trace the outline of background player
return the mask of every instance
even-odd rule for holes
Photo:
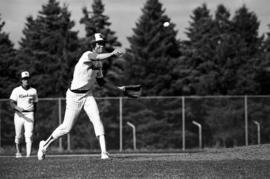
[[[43,160],[45,157],[47,149],[51,143],[60,137],[70,132],[81,110],[84,109],[89,118],[93,125],[95,133],[99,141],[101,152],[101,159],[108,159],[109,157],[106,148],[105,136],[104,127],[102,121],[101,121],[97,104],[93,96],[93,92],[94,84],[97,80],[103,77],[102,70],[102,60],[106,59],[114,55],[121,55],[122,53],[117,49],[110,53],[102,53],[105,41],[103,39],[100,33],[94,34],[92,43],[93,47],[92,51],[88,51],[84,52],[75,66],[74,70],[73,77],[70,88],[66,91],[66,108],[65,113],[64,120],[62,124],[56,128],[46,141],[41,141],[39,145],[38,156],[37,156],[39,160]]]
[[[24,134],[25,136],[26,148],[26,157],[30,157],[31,153],[32,143],[32,139],[34,124],[34,113],[35,113],[38,100],[37,90],[36,89],[31,87],[30,84],[29,79],[30,81],[30,76],[28,71],[23,71],[21,74],[21,86],[14,88],[11,94],[10,99],[10,103],[11,107],[15,110],[14,120],[15,130],[15,136],[16,154],[16,158],[18,158],[22,157],[21,144],[21,142],[23,127],[25,132]]]

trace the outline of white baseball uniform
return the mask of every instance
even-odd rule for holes
[[[25,133],[24,132],[25,138],[25,142],[27,143],[31,143],[32,141],[33,130],[34,124],[34,103],[38,103],[38,98],[37,91],[36,89],[31,87],[27,90],[25,89],[21,86],[14,88],[11,94],[10,99],[17,102],[17,106],[23,109],[22,113],[16,111],[14,116],[15,132],[15,143],[19,144],[22,136],[23,127],[24,127]]]
[[[98,107],[96,102],[93,96],[93,89],[96,78],[100,73],[101,69],[92,70],[91,65],[91,60],[96,60],[97,54],[90,51],[86,51],[88,52],[83,53],[75,67],[73,75],[73,80],[72,80],[70,89],[67,90],[66,95],[66,109],[63,123],[52,133],[52,137],[56,138],[60,137],[65,134],[69,133],[73,126],[77,117],[82,109],[83,108],[90,119],[93,125],[96,136],[104,135],[104,128],[102,122],[100,118]]]

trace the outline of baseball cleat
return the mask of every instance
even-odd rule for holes
[[[109,153],[107,152],[103,152],[105,153],[101,153],[101,159],[104,160],[111,158],[109,157]]]
[[[46,149],[44,147],[45,141],[41,140],[43,141],[40,141],[39,145],[39,149],[37,154],[38,160],[44,160],[45,158],[46,153]]]
[[[21,158],[22,156],[22,154],[20,153],[16,153],[16,157],[15,155],[16,158]]]

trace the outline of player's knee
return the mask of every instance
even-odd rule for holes
[[[95,133],[97,137],[98,137],[105,134],[104,128],[102,124],[102,122],[100,125],[96,126],[94,126]]]
[[[62,129],[65,134],[71,133],[70,132],[72,128],[71,126],[63,126],[63,128]]]
[[[97,138],[99,139],[101,136],[105,136],[105,132],[103,131],[99,131],[95,133]]]
[[[31,142],[32,142],[32,140],[33,132],[31,131],[27,131],[29,132],[25,132],[25,141],[26,143]]]
[[[62,129],[63,135],[69,134],[67,133],[70,133],[71,130],[69,129],[64,129],[63,131]]]
[[[15,143],[19,144],[21,141],[22,136],[20,135],[16,135],[15,138]]]
[[[60,136],[70,133],[71,129],[71,127],[61,124],[63,125],[59,126],[59,128],[55,130],[54,135],[55,136]]]
[[[25,142],[28,143],[32,143],[32,137],[25,137]]]

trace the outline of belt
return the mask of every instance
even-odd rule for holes
[[[82,93],[85,93],[89,91],[90,90],[73,90],[70,88],[69,87],[70,91],[72,91],[74,93],[80,93],[78,94]]]
[[[31,110],[32,111],[26,110],[21,111],[24,112],[35,112]]]

